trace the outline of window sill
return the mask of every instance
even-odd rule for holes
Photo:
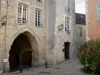
[[[18,23],[18,25],[27,25],[29,23]]]

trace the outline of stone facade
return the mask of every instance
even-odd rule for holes
[[[92,39],[95,40],[100,38],[100,25],[99,27],[100,24],[100,20],[98,20],[98,14],[97,5],[100,1],[100,0],[96,0],[92,1],[90,0],[86,0],[85,4],[86,2],[86,35],[87,41]],[[94,11],[93,12],[93,10],[94,10]]]
[[[86,42],[86,25],[83,25],[83,24],[76,24],[75,29],[76,30],[76,47],[78,51],[78,48],[80,48],[81,45],[83,45]],[[76,51],[77,52],[77,51]],[[77,53],[76,53],[77,54]]]
[[[45,47],[44,49],[45,45],[45,37],[46,35],[44,34],[45,30],[45,18],[46,20],[45,15],[45,8],[44,10],[45,6],[45,0],[42,2],[44,3],[40,3],[35,0],[29,0],[31,1],[27,0],[8,0],[8,7],[7,4],[7,0],[1,0],[1,20],[4,19],[8,18],[7,19],[7,25],[3,25],[2,26],[3,22],[1,22],[0,31],[1,34],[0,35],[1,36],[0,41],[1,41],[0,44],[0,50],[2,51],[0,51],[2,55],[1,56],[2,61],[0,61],[1,64],[0,65],[2,64],[3,65],[3,59],[6,58],[4,59],[9,59],[9,51],[11,47],[12,44],[17,36],[26,32],[29,32],[27,33],[26,34],[26,35],[32,43],[31,43],[33,47],[35,46],[34,44],[34,40],[37,41],[38,44],[36,46],[38,45],[38,49],[36,51],[40,52],[39,53],[39,57],[38,55],[39,60],[43,59],[44,57]],[[18,12],[18,2],[20,2],[28,5],[29,6],[28,9],[28,23],[23,25],[18,24],[17,20],[18,14],[17,16]],[[44,17],[43,23],[43,27],[39,28],[41,27],[36,27],[35,24],[35,9],[38,8],[39,8],[43,10],[43,19]],[[3,69],[3,67],[6,69],[10,68],[9,67],[9,62],[5,63],[5,66],[2,67],[2,65],[0,68]],[[2,59],[2,57],[4,53],[4,57]],[[32,49],[34,50],[34,48]],[[39,62],[41,62],[40,60]],[[34,39],[31,39],[32,38]]]
[[[66,13],[65,10],[66,6],[65,8],[66,4],[66,0],[50,0],[48,1],[49,5],[48,10],[49,8],[48,14],[49,18],[48,16],[48,28],[47,26],[48,30],[48,33],[47,33],[49,41],[48,39],[48,50],[49,48],[48,52],[48,56],[47,56],[49,60],[53,60],[53,64],[58,62],[58,63],[64,60],[65,60],[64,55],[63,48],[64,50],[64,43],[66,42],[70,42],[69,56],[71,60],[72,59],[75,58],[76,55],[74,51],[76,50],[75,39],[74,40],[75,35],[74,37],[75,33],[74,35],[75,27],[75,7],[74,9],[75,5],[75,1],[73,0],[69,0],[70,6],[70,13]],[[65,29],[66,25],[65,27],[65,18],[67,17],[71,18],[70,25],[69,23],[70,27],[70,33],[66,32]],[[59,28],[62,24],[63,27],[60,31]]]
[[[42,0],[42,3],[38,2],[36,1],[38,0],[0,0],[1,4],[0,17],[1,17],[0,26],[0,71],[5,70],[5,71],[9,71],[9,52],[14,41],[20,34],[26,35],[29,40],[32,47],[33,52],[35,52],[34,54],[38,53],[37,54],[39,55],[35,55],[35,56],[40,64],[45,63],[45,59],[46,60],[51,64],[63,61],[64,59],[64,52],[62,52],[63,46],[65,44],[63,43],[68,41],[71,42],[70,49],[70,58],[73,58],[74,51],[75,47],[73,46],[74,44],[74,31],[75,19],[75,15],[74,10],[75,12],[74,5],[74,0],[70,0],[70,5],[71,9],[70,14],[66,14],[65,11],[65,0]],[[29,23],[20,25],[17,21],[18,21],[18,2],[20,2],[28,5],[28,22]],[[42,10],[43,14],[43,23],[42,27],[36,27],[35,24],[35,10],[36,8],[40,8]],[[68,35],[65,31],[65,18],[66,16],[70,16],[72,21],[70,25],[71,25],[71,33],[69,34]],[[58,28],[61,25],[63,25],[63,28],[60,32]],[[6,63],[5,61],[4,59],[6,59]]]

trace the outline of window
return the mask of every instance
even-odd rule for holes
[[[70,0],[64,0],[66,1],[65,4],[65,12],[69,13],[70,11]]]
[[[21,24],[26,24],[28,21],[28,5],[21,3],[19,3],[18,6],[18,23]]]
[[[71,18],[67,17],[65,19],[65,31],[70,32],[70,19]]]
[[[42,4],[42,0],[37,0],[37,2],[41,2]]]
[[[37,8],[36,7],[35,18],[35,26],[42,27],[42,10]]]
[[[79,30],[80,28],[80,37],[82,37],[82,28],[80,26]]]
[[[99,20],[100,22],[100,2],[99,3],[98,2],[96,6],[97,10],[97,20]]]

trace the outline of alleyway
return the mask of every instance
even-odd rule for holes
[[[50,68],[46,68],[48,69],[42,67],[34,69],[33,68],[26,70],[23,71],[23,73],[19,73],[19,70],[18,72],[10,73],[5,74],[7,73],[3,74],[0,75],[89,75],[81,72],[80,71],[80,66],[77,61],[78,60],[68,60],[70,61],[65,61],[65,62],[55,67]]]

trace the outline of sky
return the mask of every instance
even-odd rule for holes
[[[75,0],[75,9],[76,13],[80,13],[85,14],[85,0]]]

